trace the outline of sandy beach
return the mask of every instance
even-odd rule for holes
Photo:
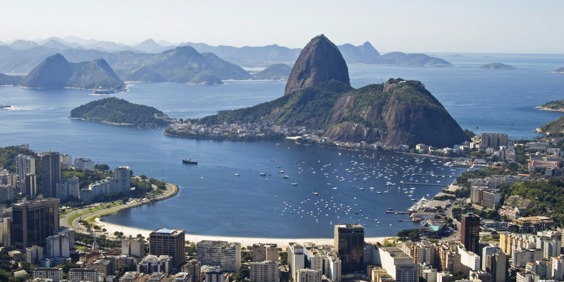
[[[255,243],[274,243],[278,245],[278,247],[284,248],[288,246],[288,243],[293,242],[301,243],[308,242],[312,242],[318,245],[333,245],[333,238],[269,238],[247,237],[216,236],[191,234],[186,234],[186,240],[192,242],[198,242],[204,240],[216,240],[232,242],[239,242],[243,247],[247,246],[251,246]],[[126,237],[130,235],[134,237],[140,234],[146,238],[149,237],[150,230],[128,227],[105,222],[97,218],[96,221],[99,226],[106,229],[108,234],[112,235],[115,231],[123,232]],[[382,242],[387,238],[392,238],[391,237],[373,237],[365,238],[365,242],[370,243]]]

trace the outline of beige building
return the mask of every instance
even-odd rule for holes
[[[279,271],[277,262],[267,261],[261,262],[250,262],[250,278],[251,282],[279,282]]]

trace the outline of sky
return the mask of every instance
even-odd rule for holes
[[[301,48],[315,35],[324,34],[336,44],[350,43],[356,45],[369,41],[378,51],[480,53],[541,53],[564,54],[564,0],[436,0],[351,0],[345,1],[325,0],[169,0],[3,0],[0,6],[0,42],[10,42],[17,39],[34,40],[56,37],[76,36],[82,38],[134,44],[150,38],[171,43],[200,42],[212,45],[249,46],[261,46],[275,44],[293,48]]]

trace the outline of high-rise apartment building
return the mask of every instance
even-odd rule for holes
[[[342,264],[342,270],[344,274],[352,272],[363,270],[364,266],[364,227],[359,224],[347,224],[345,225],[335,225],[334,230],[334,247],[337,252]]]
[[[236,242],[216,241],[204,240],[197,243],[197,257],[202,265],[221,266],[222,271],[229,272],[237,272],[241,266],[241,244]]]
[[[121,244],[121,253],[124,255],[131,256],[139,258],[141,258],[145,256],[145,240],[142,238],[135,238],[130,235],[130,236],[122,239]]]
[[[413,258],[407,254],[397,247],[383,247],[379,249],[382,268],[386,270],[392,277],[395,281],[400,282],[414,282],[418,281],[417,268]]]
[[[261,262],[250,262],[250,278],[251,282],[279,282],[279,274],[278,263],[271,261],[265,261]]]
[[[290,242],[288,246],[287,253],[288,258],[287,259],[291,278],[296,282],[298,278],[298,271],[305,268],[305,260],[304,247],[300,244],[294,242]]]
[[[150,249],[150,254],[158,256],[161,255],[167,255],[171,257],[172,263],[173,268],[180,268],[184,264],[186,260],[185,251],[185,234],[184,230],[179,230],[162,228],[154,231],[150,233],[149,239]]]
[[[51,236],[47,237],[46,242],[45,252],[45,256],[49,258],[56,257],[61,257],[66,258],[70,257],[71,241],[71,237],[67,234],[61,233]]]
[[[298,271],[298,277],[297,282],[321,282],[322,280],[322,276],[321,271],[313,269],[302,269]]]
[[[41,154],[41,180],[41,193],[45,198],[50,197],[56,197],[56,186],[60,181],[61,177],[60,158],[60,154],[57,152],[50,152]]]
[[[59,228],[59,220],[58,209],[60,200],[55,198],[41,199],[32,201],[28,201],[12,204],[12,233],[11,237],[13,245],[21,249],[24,249],[33,245],[45,247],[46,238],[55,234]]]
[[[26,189],[26,185],[27,181],[26,176],[30,174],[35,175],[36,171],[35,164],[35,158],[31,156],[21,154],[17,154],[15,162],[16,162],[16,172],[17,176],[16,177],[17,187],[24,195],[29,196],[36,196],[34,195],[29,195]],[[30,186],[35,187],[35,184]]]
[[[252,249],[252,261],[255,262],[261,262],[266,260],[270,261],[277,262],[279,258],[279,254],[277,246],[277,244],[272,244],[254,243]]]
[[[201,268],[202,266],[200,262],[196,259],[192,259],[186,263],[182,268],[182,271],[188,273],[189,275],[189,282],[200,282],[201,280]]]
[[[131,189],[130,178],[131,180],[131,173],[129,167],[125,166],[118,166],[118,167],[114,169],[114,180],[116,183],[116,189],[115,193],[129,193]]]
[[[480,220],[481,219],[475,215],[470,213],[462,216],[461,223],[461,233],[460,242],[464,245],[465,249],[479,255],[480,246],[479,245]]]

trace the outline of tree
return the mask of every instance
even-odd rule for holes
[[[109,166],[106,164],[97,164],[93,167],[97,170],[106,171],[110,170]]]

